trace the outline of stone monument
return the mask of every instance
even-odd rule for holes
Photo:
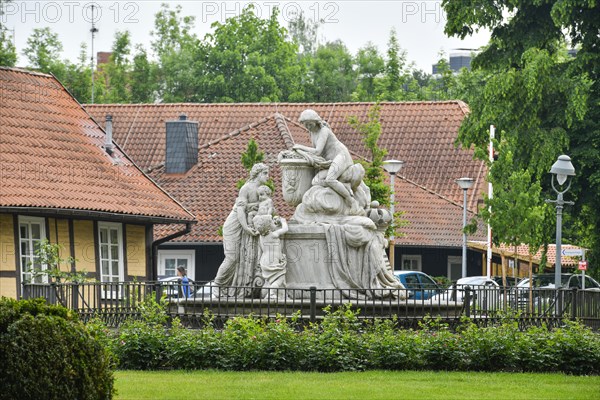
[[[321,289],[352,289],[339,292],[346,298],[380,298],[388,296],[402,296],[402,291],[383,290],[404,288],[394,276],[385,253],[386,242],[384,233],[392,219],[390,212],[380,208],[378,202],[372,202],[368,186],[363,181],[365,171],[361,164],[355,164],[346,146],[340,142],[325,121],[314,110],[302,111],[299,120],[309,131],[313,147],[296,144],[292,150],[283,151],[278,158],[282,173],[283,199],[297,209],[285,228],[275,226],[270,216],[248,220],[249,216],[257,214],[259,206],[258,188],[268,180],[268,168],[263,164],[254,165],[248,181],[240,190],[236,203],[223,228],[225,258],[213,283],[222,289],[228,287],[227,292],[219,291],[219,295],[258,297],[272,296],[269,287],[290,289],[288,295],[294,297],[302,296],[311,285]],[[276,262],[267,263],[261,253],[266,240],[277,243]],[[253,222],[261,221],[261,242]]]

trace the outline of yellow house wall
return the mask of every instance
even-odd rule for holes
[[[146,257],[145,250],[146,246],[145,227],[142,225],[134,225],[128,224],[126,227],[126,243],[127,275],[146,278]]]
[[[84,270],[89,273],[94,272],[100,272],[96,270],[94,237],[93,222],[84,220],[76,220],[73,222],[75,251],[74,251],[76,262],[76,269],[80,272]]]
[[[16,289],[17,287],[16,278],[10,277],[0,277],[0,296],[12,298],[17,299],[17,293]]]
[[[15,254],[16,252],[14,238],[15,240],[14,233],[13,216],[9,214],[0,214],[0,271],[16,271],[16,265]]]

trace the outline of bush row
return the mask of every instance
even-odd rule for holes
[[[358,312],[347,307],[328,313],[322,322],[299,329],[295,319],[268,320],[248,317],[230,319],[222,330],[214,330],[209,320],[201,331],[186,329],[176,320],[169,328],[157,321],[130,321],[115,332],[105,330],[104,340],[119,361],[119,368],[148,370],[161,369],[284,370],[315,371],[330,372],[375,369],[399,370],[506,371],[561,372],[580,375],[600,374],[600,336],[577,322],[565,322],[565,326],[551,330],[544,327],[535,327],[521,332],[516,324],[508,320],[498,326],[481,328],[467,321],[453,331],[438,321],[427,320],[419,330],[398,330],[393,320],[376,321],[367,325],[358,320]]]
[[[0,399],[59,399],[63,400],[74,399],[84,400],[109,399],[114,395],[113,377],[114,363],[112,357],[105,346],[95,338],[78,319],[77,315],[61,307],[46,305],[44,299],[18,301],[1,297],[0,302],[0,389]]]

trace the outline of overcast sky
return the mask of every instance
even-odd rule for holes
[[[463,41],[455,38],[447,38],[444,34],[445,16],[441,7],[441,1],[405,1],[393,0],[385,1],[254,1],[256,12],[266,18],[273,7],[278,6],[281,12],[281,23],[285,26],[301,9],[307,17],[325,20],[319,32],[320,41],[342,40],[353,54],[369,41],[377,45],[383,54],[386,49],[390,30],[395,27],[402,48],[407,51],[408,60],[429,73],[441,50],[451,54],[461,48],[477,48],[486,44],[490,35],[485,31]],[[79,52],[80,44],[85,41],[91,49],[91,36],[92,4],[97,5],[95,17],[97,30],[94,51],[110,51],[115,31],[130,30],[133,44],[142,43],[149,51],[155,13],[160,9],[161,1],[14,1],[5,6],[2,22],[15,33],[15,43],[19,55],[18,66],[26,66],[27,61],[22,51],[33,29],[47,26],[57,33],[64,47],[63,57],[75,62]],[[175,4],[182,4],[184,15],[196,16],[196,34],[201,38],[211,30],[211,24],[239,14],[249,2],[229,1],[169,1],[173,9]]]

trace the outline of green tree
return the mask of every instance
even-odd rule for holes
[[[203,47],[193,31],[195,19],[193,16],[181,16],[181,6],[177,6],[173,11],[168,4],[162,4],[161,10],[155,16],[154,29],[151,33],[153,40],[151,44],[158,63],[154,76],[157,83],[157,91],[159,99],[165,102],[190,102],[203,100],[199,83],[199,78],[203,75],[202,66]]]
[[[156,66],[148,60],[147,52],[139,43],[136,47],[136,52],[133,59],[133,65],[130,78],[131,86],[131,101],[134,103],[150,103],[154,101],[154,94],[158,88],[152,74],[155,74]]]
[[[577,172],[572,189],[568,195],[577,202],[573,208],[566,207],[563,234],[564,240],[591,248],[590,263],[597,275],[600,262],[600,209],[600,147],[593,144],[600,143],[600,55],[599,51],[600,9],[595,2],[582,2],[546,1],[542,2],[497,0],[492,2],[477,1],[475,5],[445,0],[443,5],[448,17],[445,32],[462,38],[480,29],[488,29],[492,32],[489,45],[473,60],[472,67],[482,71],[483,85],[470,99],[471,112],[464,121],[459,132],[459,141],[465,146],[475,145],[477,154],[483,158],[487,141],[487,126],[493,123],[501,129],[500,141],[507,142],[513,157],[504,161],[515,171],[527,170],[531,175],[530,185],[538,184],[542,189],[541,198],[555,198],[549,187],[550,178],[547,172],[560,153],[571,154]],[[494,184],[503,188],[510,176],[494,173],[494,169],[504,169],[499,161],[492,166],[490,178]],[[579,50],[574,58],[567,54],[565,32],[571,45]],[[549,215],[544,224],[554,224]]]
[[[306,18],[302,10],[296,17],[291,19],[288,23],[288,29],[289,35],[293,42],[298,45],[300,55],[307,55],[314,54],[318,44],[318,29],[323,24],[323,20],[315,21],[309,18]]]
[[[12,35],[9,36],[8,32],[8,28],[2,24],[2,18],[1,18],[4,14],[3,10],[5,4],[11,2],[11,0],[0,0],[0,66],[13,67],[16,65],[17,58],[17,54],[16,49],[13,43],[13,39]]]
[[[256,16],[251,5],[244,9],[239,16],[227,19],[224,23],[213,23],[214,32],[205,37],[206,60],[206,72],[203,76],[203,101],[214,102],[235,102],[299,101],[304,97],[301,82],[304,69],[297,56],[298,46],[287,39],[287,31],[277,22],[278,10],[275,8],[269,19],[265,20]]]
[[[55,73],[64,69],[64,65],[60,60],[60,55],[63,49],[62,43],[60,41],[57,34],[51,31],[49,27],[43,28],[35,28],[30,36],[27,40],[27,45],[22,53],[27,57],[30,66],[44,73]]]
[[[65,68],[61,76],[56,76],[61,82],[80,103],[89,103],[91,99],[91,69],[87,52],[87,47],[85,43],[81,43],[80,52],[77,63],[75,64],[68,62],[65,63]],[[96,89],[96,93],[98,93],[98,89]]]
[[[380,111],[380,105],[376,104],[369,109],[366,122],[362,122],[355,116],[350,116],[347,122],[363,136],[363,142],[370,153],[371,157],[370,162],[362,162],[365,169],[365,175],[364,182],[370,188],[372,200],[377,201],[382,205],[389,205],[390,191],[390,187],[384,181],[385,177],[383,167],[384,158],[387,154],[387,150],[380,148],[377,143],[381,134]]]
[[[359,101],[375,101],[377,98],[377,92],[378,80],[381,80],[385,67],[385,63],[383,58],[380,54],[377,46],[369,42],[363,47],[358,50],[356,58],[356,63],[358,78],[356,91],[353,95],[354,98]]]
[[[241,155],[241,162],[244,168],[249,172],[255,164],[262,162],[264,158],[264,153],[259,149],[258,145],[255,140],[251,138],[248,143],[246,151]],[[238,181],[236,185],[239,190],[245,183],[247,179],[243,178]],[[270,178],[267,184],[273,191],[274,185]]]
[[[109,62],[103,67],[108,78],[107,92],[106,96],[109,103],[128,103],[131,99],[131,84],[130,80],[131,64],[129,59],[131,51],[131,46],[130,33],[127,31],[122,32],[116,31]]]
[[[318,48],[314,56],[310,60],[306,87],[305,91],[306,95],[306,101],[321,102],[338,102],[351,101],[352,93],[356,90],[357,78],[353,63],[353,58],[342,41],[339,40],[334,42],[329,42]]]
[[[391,29],[388,42],[387,57],[385,64],[385,68],[381,98],[384,100],[394,101],[407,99],[406,91],[404,85],[408,86],[409,82],[415,82],[406,71],[406,51],[402,50],[399,43],[395,29]]]

